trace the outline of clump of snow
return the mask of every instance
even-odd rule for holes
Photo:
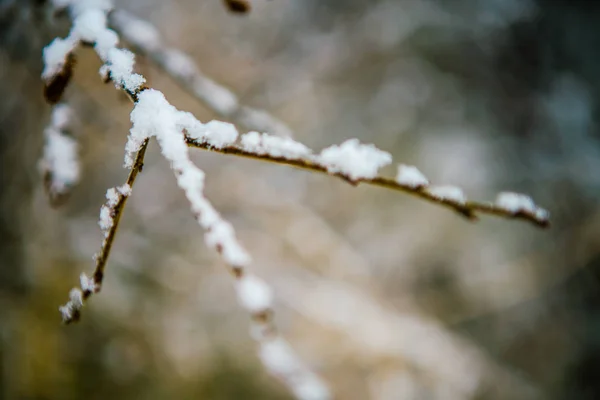
[[[109,229],[113,226],[114,222],[112,214],[112,210],[109,206],[105,205],[102,205],[100,210],[100,214],[98,223],[101,229],[105,234],[105,237]]]
[[[106,13],[98,9],[88,9],[77,17],[74,22],[71,32],[72,36],[85,42],[94,43],[98,37],[102,35],[106,29],[107,21]]]
[[[130,196],[132,192],[132,189],[130,185],[126,183],[116,188],[117,191],[123,196]]]
[[[70,38],[63,39],[59,38],[55,38],[50,44],[43,49],[43,59],[45,67],[42,73],[42,78],[45,80],[50,80],[62,71],[67,61],[68,56],[73,52],[78,43],[77,41]]]
[[[535,212],[536,207],[534,202],[529,196],[522,194],[510,192],[502,192],[497,195],[495,203],[498,207],[512,213],[525,212],[531,213]]]
[[[348,177],[352,180],[369,179],[376,177],[379,169],[391,163],[392,159],[390,154],[377,148],[371,144],[362,144],[356,139],[350,139],[339,145],[334,145],[324,149],[318,157],[319,162],[331,173],[339,173]]]
[[[495,203],[496,206],[509,212],[515,214],[522,212],[534,215],[536,219],[544,221],[548,219],[549,215],[548,211],[540,207],[538,207],[530,197],[526,195],[512,192],[502,192],[497,195]]]
[[[429,180],[414,166],[399,164],[397,174],[395,179],[398,184],[405,186],[412,188],[417,188],[424,187],[429,185]]]
[[[253,314],[263,312],[272,307],[272,290],[263,280],[253,275],[246,274],[236,281],[236,288],[239,300],[242,306]]]
[[[82,274],[80,279],[81,289],[77,288],[73,288],[69,293],[69,301],[64,305],[59,307],[59,311],[61,315],[63,322],[68,322],[72,321],[79,312],[83,306],[84,302],[84,297],[83,292],[94,292],[96,288],[94,281],[89,278],[84,274]]]
[[[186,136],[192,139],[203,143],[207,143],[211,146],[218,149],[231,145],[237,140],[239,134],[235,126],[231,123],[214,120],[211,121],[206,124],[203,124],[194,117],[191,113],[185,112],[181,112],[181,117],[179,121],[179,125],[186,130]]]
[[[205,239],[208,245],[215,248],[220,252],[227,263],[236,267],[244,267],[250,263],[250,257],[243,247],[237,241],[233,227],[223,219],[208,200],[203,196],[204,182],[204,172],[194,165],[189,158],[188,150],[182,130],[182,121],[187,121],[186,125],[190,126],[190,113],[183,113],[168,103],[161,92],[151,89],[140,92],[136,105],[131,114],[132,127],[128,138],[126,164],[131,162],[133,155],[132,151],[137,151],[142,142],[150,137],[155,136],[160,146],[162,154],[170,163],[176,175],[179,187],[184,191],[190,203],[192,211],[200,224],[206,231]],[[231,131],[229,125],[213,124],[221,137],[232,138],[236,132]]]
[[[287,159],[296,159],[308,157],[312,154],[312,151],[306,146],[288,137],[279,137],[263,133],[263,134],[253,131],[247,133],[241,137],[241,145],[244,150],[259,155],[268,155],[274,157],[281,157]]]
[[[428,188],[428,193],[437,198],[443,200],[454,202],[460,204],[465,204],[467,200],[463,190],[455,186],[447,185],[442,186],[433,186]]]
[[[119,43],[119,38],[117,34],[113,31],[109,29],[105,29],[101,35],[96,38],[94,48],[101,59],[105,62],[108,60],[109,51],[114,48],[116,48]],[[101,74],[102,76],[107,75],[105,74]]]
[[[81,290],[77,288],[72,288],[69,294],[70,301],[74,307],[79,308],[81,308],[83,304],[83,297],[82,292]]]
[[[110,75],[116,85],[122,85],[128,92],[136,92],[146,81],[144,77],[138,74],[133,72],[135,60],[134,62],[135,57],[133,53],[124,49],[112,48],[108,51],[107,64]]]
[[[116,188],[110,188],[109,190],[108,188],[106,195],[107,203],[106,203],[108,207],[112,208],[116,206],[120,198]]]
[[[74,313],[73,306],[71,302],[69,302],[65,305],[59,307],[59,312],[61,313],[61,317],[64,323],[65,322],[72,320]]]

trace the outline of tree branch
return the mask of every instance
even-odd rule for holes
[[[146,149],[148,144],[148,139],[142,145],[136,156],[133,167],[131,169],[124,185],[118,188],[109,189],[107,193],[107,204],[101,208],[101,222],[103,218],[111,222],[103,229],[105,237],[99,252],[94,256],[95,262],[95,269],[91,279],[84,274],[81,275],[81,290],[74,288],[70,294],[70,299],[68,303],[60,308],[64,323],[68,324],[79,320],[81,316],[81,309],[89,297],[101,290],[105,269],[119,225],[120,220],[125,208],[126,203],[132,188],[139,173],[142,171]]]
[[[449,208],[466,218],[472,221],[478,220],[478,213],[510,219],[524,220],[538,227],[547,228],[550,224],[546,214],[529,210],[512,211],[490,202],[467,201],[463,203],[449,198],[442,198],[430,192],[427,186],[413,186],[400,183],[393,179],[379,176],[371,179],[364,179],[354,180],[345,173],[332,173],[314,157],[310,158],[287,158],[283,156],[275,156],[268,154],[259,154],[245,149],[238,145],[231,145],[220,148],[213,147],[210,143],[188,138],[187,139],[188,146],[219,153],[285,165],[313,172],[325,174],[339,178],[353,185],[364,184],[381,187],[406,193],[436,204]]]

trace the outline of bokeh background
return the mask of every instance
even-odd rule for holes
[[[193,158],[207,173],[207,196],[231,222],[255,258],[255,271],[275,287],[277,323],[305,361],[329,381],[338,399],[594,399],[600,397],[600,144],[598,138],[600,3],[592,1],[542,0],[253,0],[249,15],[232,15],[219,0],[121,0],[116,5],[154,23],[168,43],[189,53],[204,73],[232,89],[247,104],[266,110],[289,124],[297,139],[317,149],[355,137],[391,152],[396,161],[417,165],[433,182],[460,185],[472,199],[493,199],[501,189],[527,193],[551,213],[553,227],[544,231],[520,222],[485,217],[474,225],[451,212],[402,194],[371,187],[352,187],[336,179],[261,162],[198,151]],[[152,146],[128,204],[107,269],[103,291],[88,304],[80,324],[64,327],[57,310],[82,271],[90,272],[102,237],[96,221],[107,188],[124,183],[123,155],[132,104],[119,92],[99,81],[97,56],[89,49],[80,49],[75,77],[65,97],[78,113],[73,133],[80,142],[83,178],[65,205],[55,210],[48,203],[37,166],[51,109],[42,99],[41,48],[69,28],[65,17],[53,17],[44,1],[0,0],[0,398],[15,399],[290,399],[286,389],[262,370],[249,332],[249,316],[237,306],[231,280],[218,258],[208,250],[166,163]],[[138,57],[139,71],[175,105],[208,122],[216,116],[143,57]]]

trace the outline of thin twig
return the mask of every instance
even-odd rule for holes
[[[88,298],[101,290],[105,269],[118,228],[121,217],[124,211],[127,200],[129,196],[127,193],[116,192],[118,199],[114,205],[109,210],[111,214],[112,224],[109,229],[105,232],[105,238],[102,243],[100,250],[95,256],[95,269],[91,280],[82,274],[81,283],[81,290],[75,289],[71,290],[70,300],[65,306],[61,306],[60,310],[63,317],[63,322],[67,324],[78,321],[81,316],[81,309]],[[142,171],[145,153],[148,145],[148,139],[142,145],[136,156],[133,167],[131,168],[124,187],[132,188],[138,175]]]
[[[105,267],[118,229],[119,222],[124,210],[127,200],[129,196],[120,194],[119,199],[113,210],[113,224],[108,231],[105,242],[104,241],[100,251],[96,256],[96,264],[93,276],[94,282],[97,288],[96,292],[99,292],[103,279]],[[142,145],[136,156],[133,166],[130,171],[125,184],[132,188],[138,175],[143,169],[144,158],[148,143],[147,139]]]
[[[283,157],[278,157],[267,154],[258,154],[244,149],[236,145],[232,145],[221,148],[214,148],[210,144],[187,138],[188,146],[219,153],[248,158],[285,165],[337,177],[353,185],[361,183],[403,192],[451,209],[466,218],[472,221],[478,220],[478,213],[491,215],[504,218],[523,220],[542,228],[547,228],[550,224],[548,219],[527,211],[512,212],[488,202],[467,201],[463,204],[450,199],[440,198],[427,191],[427,187],[420,186],[416,187],[400,184],[393,179],[379,176],[371,179],[354,180],[342,173],[329,173],[326,167],[310,159],[291,159]]]

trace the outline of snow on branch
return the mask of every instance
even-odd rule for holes
[[[451,209],[470,220],[478,220],[478,214],[486,214],[506,218],[523,220],[539,227],[548,227],[550,223],[548,211],[536,205],[530,197],[522,194],[506,192],[499,194],[495,202],[481,202],[469,200],[460,188],[448,185],[431,185],[428,179],[415,167],[402,164],[398,165],[396,178],[389,178],[378,175],[378,169],[392,162],[390,154],[378,149],[373,145],[360,144],[356,139],[350,139],[340,145],[333,145],[316,154],[304,145],[289,138],[279,138],[272,135],[250,132],[241,137],[240,143],[226,146],[215,146],[210,139],[200,139],[192,135],[187,135],[187,142],[189,146],[220,153],[233,155],[282,164],[337,177],[353,185],[361,183],[404,192]]]
[[[105,268],[126,202],[132,191],[133,186],[138,174],[143,169],[143,161],[148,142],[147,140],[140,145],[125,183],[118,187],[108,189],[106,195],[106,203],[100,208],[99,225],[103,234],[103,239],[100,250],[97,254],[94,255],[95,269],[91,279],[83,272],[80,277],[80,288],[73,288],[70,293],[68,302],[64,305],[59,307],[63,322],[67,324],[79,321],[81,314],[81,310],[85,302],[91,295],[100,291],[102,286]]]
[[[59,104],[54,107],[52,113],[50,123],[44,131],[44,135],[45,143],[43,151],[43,156],[39,166],[44,179],[45,188],[49,198],[50,202],[53,206],[58,206],[66,199],[72,187],[78,183],[80,176],[80,170],[77,141],[68,132],[73,119],[73,112],[69,106],[65,104]]]
[[[281,121],[263,110],[257,109],[241,104],[237,96],[229,89],[216,82],[201,71],[191,57],[180,50],[169,46],[164,43],[158,30],[150,23],[126,11],[117,9],[110,13],[110,23],[113,29],[118,32],[125,41],[130,44],[137,53],[145,55],[185,90],[222,118],[232,121],[248,130],[265,132],[284,137],[292,137],[292,131]],[[231,3],[246,3],[240,0]]]
[[[240,304],[250,313],[254,324],[253,337],[258,341],[260,359],[268,370],[283,381],[297,398],[303,400],[323,400],[332,398],[327,385],[303,364],[277,330],[273,317],[271,288],[265,282],[248,271],[252,258],[237,239],[232,225],[223,219],[203,193],[205,173],[190,160],[184,131],[194,135],[197,139],[214,141],[216,147],[229,145],[238,138],[237,130],[230,124],[217,121],[204,125],[189,113],[179,111],[169,103],[161,92],[144,86],[145,79],[134,71],[134,56],[129,51],[117,48],[118,36],[106,26],[106,17],[111,8],[107,1],[97,0],[71,1],[55,0],[55,3],[68,8],[74,24],[65,42],[76,43],[67,50],[49,51],[49,55],[44,57],[46,68],[42,79],[51,83],[63,70],[62,66],[78,43],[92,44],[96,52],[104,63],[100,70],[101,76],[129,95],[135,105],[131,113],[132,126],[125,149],[125,167],[131,169],[127,181],[123,186],[109,189],[106,195],[106,203],[101,207],[99,224],[104,234],[100,252],[95,256],[96,266],[92,279],[82,273],[79,288],[72,289],[67,303],[59,308],[64,322],[69,323],[79,320],[84,303],[92,294],[100,291],[105,267],[124,207],[138,173],[142,168],[145,151],[150,139],[154,137],[157,141],[164,157],[168,160],[180,187],[189,201],[193,215],[205,232],[205,242],[222,256],[235,280],[235,286]]]

